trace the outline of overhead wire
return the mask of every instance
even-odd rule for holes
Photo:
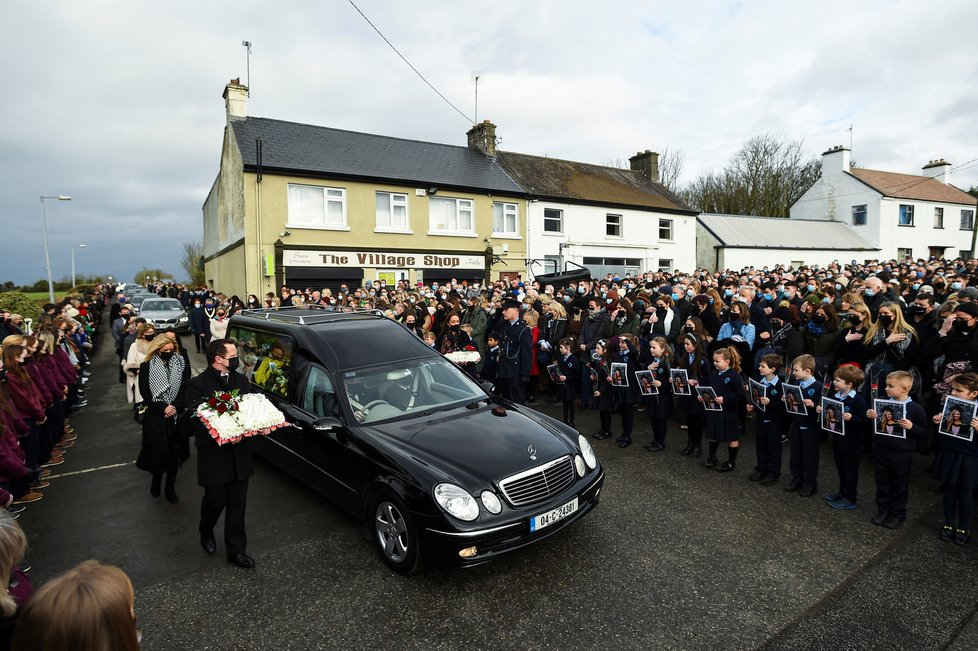
[[[436,89],[434,85],[430,82],[425,77],[391,42],[363,12],[352,0],[348,0],[349,4],[357,11],[370,26],[421,80],[444,101],[465,119],[470,124],[474,124],[473,120],[457,107],[440,92]]]

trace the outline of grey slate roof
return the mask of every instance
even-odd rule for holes
[[[262,138],[262,166],[267,171],[289,172],[318,177],[330,176],[416,183],[424,187],[437,186],[484,190],[512,195],[522,195],[523,191],[494,160],[466,147],[418,141],[263,118],[248,117],[230,122],[246,168],[253,170],[257,164],[256,138]]]
[[[835,221],[812,220],[706,213],[697,215],[698,222],[717,238],[722,246],[736,248],[831,249],[842,250],[879,250],[846,224]]]

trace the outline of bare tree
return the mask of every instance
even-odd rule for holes
[[[198,287],[204,285],[204,269],[202,264],[203,252],[203,244],[199,242],[186,242],[183,246],[183,253],[181,261],[181,265],[188,277],[192,286]]]
[[[821,165],[819,158],[805,154],[802,141],[792,141],[770,134],[750,137],[722,171],[702,174],[683,189],[680,194],[689,204],[704,212],[787,217],[791,205],[820,177]]]

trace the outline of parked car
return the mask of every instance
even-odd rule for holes
[[[189,316],[179,300],[154,296],[139,296],[140,302],[138,309],[139,316],[145,319],[149,323],[153,324],[158,332],[173,330],[180,334],[187,334],[190,330]]]
[[[227,335],[237,342],[241,371],[283,411],[291,425],[254,440],[255,452],[365,521],[367,532],[384,562],[397,572],[412,573],[424,564],[467,566],[483,563],[554,534],[590,512],[597,505],[605,474],[587,440],[576,431],[543,414],[498,398],[399,324],[374,311],[331,311],[312,306],[274,310],[249,310],[231,318]]]

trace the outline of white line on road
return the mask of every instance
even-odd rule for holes
[[[47,480],[71,476],[83,474],[101,470],[109,469],[131,465],[135,463],[135,459],[134,461],[113,464],[92,468],[76,471],[59,474],[53,474],[45,478]]]

